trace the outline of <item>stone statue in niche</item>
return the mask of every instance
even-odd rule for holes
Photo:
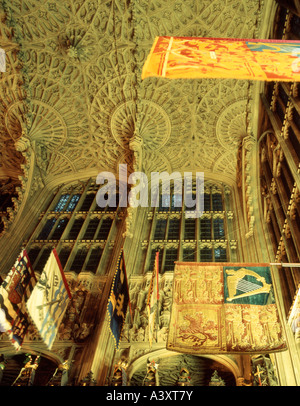
[[[145,282],[142,290],[142,283],[135,284],[140,288],[135,290],[134,301],[132,301],[132,307],[134,311],[133,323],[131,324],[128,317],[124,327],[124,331],[128,332],[127,337],[123,336],[122,340],[132,342],[148,342],[149,338],[149,318],[146,306],[150,280]],[[172,279],[166,279],[163,285],[160,289],[160,294],[158,306],[159,310],[159,314],[155,319],[156,321],[154,327],[154,342],[166,342],[169,329],[170,311],[172,300]]]
[[[73,340],[76,342],[82,342],[87,338],[90,333],[93,324],[89,324],[89,325],[82,320],[82,311],[88,294],[87,290],[81,288],[81,289],[76,290],[72,298],[72,300],[67,309],[66,314],[59,328],[58,335],[59,340]]]
[[[160,317],[160,324],[162,328],[168,328],[170,319],[170,312],[172,301],[172,282],[171,280],[167,280],[162,291],[162,299]]]
[[[46,386],[66,386],[68,383],[68,373],[70,366],[68,361],[66,359],[66,361],[59,365],[54,372],[54,373],[48,382]]]
[[[33,361],[32,357],[30,354],[26,354],[26,358],[24,367],[21,369],[19,374],[13,383],[12,386],[32,386],[34,382],[35,376],[36,371],[39,365],[40,359],[40,355],[36,356],[35,360]]]
[[[212,376],[210,381],[209,386],[226,386],[224,380],[219,376],[217,371],[215,370]]]
[[[143,386],[159,386],[158,366],[158,365],[155,361],[151,361],[149,358],[147,361],[147,371],[143,382]]]
[[[75,327],[73,335],[75,342],[81,342],[83,341],[89,336],[94,325],[92,324],[88,325],[87,323],[83,323],[79,325],[77,324]]]
[[[189,371],[187,368],[182,368],[180,372],[180,375],[176,384],[178,386],[191,386],[191,379]]]
[[[278,382],[274,367],[269,355],[260,355],[260,356],[252,358],[252,368],[253,386],[278,386]]]
[[[108,386],[127,386],[127,373],[126,371],[128,366],[128,362],[124,360],[120,360],[114,367],[114,369],[113,376],[109,379],[108,380]]]
[[[281,163],[284,157],[283,153],[279,144],[274,148],[273,153],[273,173],[275,177],[279,177],[281,174],[281,168],[282,164]]]

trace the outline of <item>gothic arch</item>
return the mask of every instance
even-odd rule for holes
[[[59,355],[52,353],[49,351],[40,350],[37,348],[34,349],[25,344],[20,351],[16,352],[11,346],[2,349],[1,354],[4,359],[4,367],[0,382],[0,386],[28,386],[27,379],[31,379],[31,385],[36,386],[45,386],[49,381],[58,367],[62,362]],[[27,371],[32,371],[33,375],[29,378],[30,375],[24,375],[25,369],[25,363],[27,366]],[[32,365],[28,367],[28,361]]]
[[[128,369],[128,379],[130,383],[135,375],[140,369],[144,370],[146,375],[146,366],[148,361],[154,361],[158,363],[163,360],[167,358],[171,359],[177,356],[184,356],[188,355],[176,352],[171,352],[165,349],[160,349],[147,354],[143,355],[132,362]],[[239,386],[239,378],[243,376],[243,372],[241,371],[237,362],[234,358],[224,355],[202,355],[200,356],[195,354],[190,356],[196,359],[198,358],[202,358],[206,360],[214,361],[215,363],[220,364],[220,367],[228,370],[233,375],[235,382],[236,386]],[[158,370],[159,372],[159,365]]]
[[[25,343],[22,346],[21,351],[20,349],[17,353],[14,349],[13,350],[11,345],[6,347],[1,348],[1,353],[2,355],[3,353],[4,357],[11,357],[17,354],[19,355],[22,354],[30,354],[36,356],[40,355],[42,357],[46,358],[52,362],[58,365],[64,362],[66,360],[58,354],[58,353],[40,348],[41,346],[34,348],[31,344],[29,345]]]

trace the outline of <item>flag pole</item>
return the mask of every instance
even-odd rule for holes
[[[300,263],[270,263],[271,266],[275,266],[290,267],[300,267]]]
[[[131,306],[130,295],[128,282],[127,275],[125,259],[123,246],[121,249],[122,253],[124,267],[125,273],[125,277],[128,293],[128,301],[130,315],[132,325],[133,323],[132,308]]]
[[[159,318],[159,251],[157,251],[156,254],[156,283],[157,293],[156,291],[157,297],[156,295],[157,303],[157,311],[156,309],[157,316],[157,320],[156,337],[156,342],[158,342],[158,336]]]
[[[55,258],[58,265],[59,270],[61,274],[62,279],[65,286],[66,290],[68,294],[69,299],[72,299],[72,294],[66,278],[65,275],[63,268],[60,261],[59,257],[57,253],[56,248],[53,248],[52,252],[53,252]]]

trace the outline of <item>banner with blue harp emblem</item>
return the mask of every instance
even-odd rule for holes
[[[118,349],[126,316],[128,305],[131,313],[128,283],[127,278],[123,250],[122,250],[117,263],[117,268],[113,280],[107,307],[107,311],[109,319],[109,323],[110,331],[114,340],[116,348]]]
[[[268,353],[282,351],[287,349],[275,299],[270,268],[267,264],[227,263],[181,263],[177,262],[174,271],[173,300],[167,348],[178,352],[211,354],[216,353]]]
[[[57,253],[55,249],[53,249],[49,257],[42,273],[30,297],[27,302],[27,306],[28,312],[42,339],[49,349],[51,349],[54,343],[59,327],[71,298],[71,294]]]

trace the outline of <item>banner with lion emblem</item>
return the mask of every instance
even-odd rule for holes
[[[286,350],[286,345],[274,296],[271,272],[268,264],[218,263],[179,263],[175,264],[173,287],[173,300],[167,349],[187,353],[268,353]]]

